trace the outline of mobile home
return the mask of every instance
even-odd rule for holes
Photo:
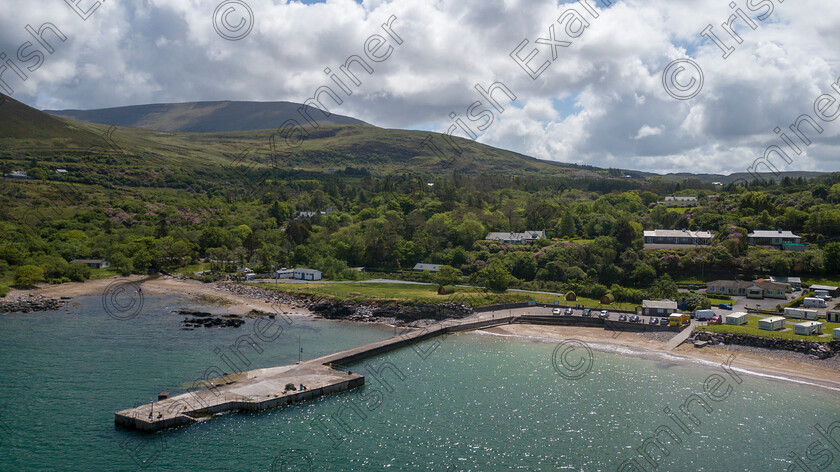
[[[840,323],[840,311],[829,311],[827,314],[827,321],[829,322]]]
[[[802,304],[803,307],[814,308],[824,308],[827,306],[825,300],[820,298],[812,297],[808,297],[810,298],[805,298]]]
[[[748,314],[744,312],[738,312],[734,313],[725,315],[725,323],[729,325],[746,325],[748,322]]]
[[[833,331],[833,339],[836,340],[840,340],[840,328],[835,328]]]
[[[758,325],[759,329],[772,331],[776,331],[784,329],[786,320],[782,317],[777,316],[775,317],[770,317],[761,319],[758,321]]]
[[[809,309],[785,308],[784,313],[785,316],[790,318],[810,320],[817,320],[819,313],[817,310]]]
[[[811,336],[815,335],[819,335],[823,333],[823,324],[819,322],[813,321],[805,321],[807,322],[799,323],[794,325],[794,333],[798,335]]]

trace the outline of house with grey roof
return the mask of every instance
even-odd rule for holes
[[[74,259],[70,261],[71,264],[76,263],[82,264],[86,265],[92,269],[97,269],[110,267],[110,264],[106,260],[102,259]]]
[[[442,264],[434,264],[418,263],[414,266],[413,271],[420,272],[428,271],[432,273],[438,272]]]
[[[516,244],[531,243],[539,239],[545,239],[546,237],[545,230],[541,231],[527,231],[523,233],[505,232],[492,232],[487,235],[486,240],[497,241],[506,244]]]
[[[669,248],[673,247],[675,248],[707,245],[711,244],[713,237],[712,233],[708,231],[668,230],[663,230],[644,231],[644,241],[646,249]]]
[[[643,300],[642,307],[642,314],[646,316],[667,316],[676,312],[678,308],[677,302],[673,300]]]
[[[750,245],[763,246],[772,246],[781,248],[785,245],[800,245],[803,239],[790,231],[780,230],[757,230],[748,234],[748,241]]]
[[[667,196],[663,201],[659,203],[669,207],[695,207],[699,205],[698,197],[694,196]]]
[[[313,281],[322,280],[322,272],[314,269],[309,269],[301,268],[293,270],[294,279],[298,280]]]

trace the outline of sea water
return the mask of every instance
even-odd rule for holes
[[[814,470],[840,470],[840,449],[808,449],[816,440],[829,445],[818,433],[840,419],[840,392],[773,378],[754,376],[710,364],[620,350],[612,351],[475,332],[436,338],[346,367],[366,375],[365,387],[284,408],[256,413],[230,413],[184,428],[148,435],[114,428],[113,412],[153,401],[161,390],[178,394],[214,367],[229,373],[218,353],[253,332],[253,319],[240,328],[181,330],[177,309],[198,309],[224,314],[224,308],[202,307],[180,297],[147,295],[139,315],[123,321],[107,316],[98,297],[78,297],[69,306],[48,313],[0,314],[0,470],[164,470],[168,471],[289,470],[613,471],[626,470],[707,471],[783,471],[803,465]],[[280,337],[268,343],[257,340],[242,351],[250,369],[290,364],[394,335],[393,328],[292,316]],[[840,439],[840,427],[832,437]]]

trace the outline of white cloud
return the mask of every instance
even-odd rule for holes
[[[646,125],[641,127],[636,135],[633,139],[638,140],[643,139],[647,137],[661,135],[664,131],[664,126],[657,127],[653,127]]]
[[[68,38],[65,43],[52,38],[56,50],[23,82],[7,69],[0,77],[15,89],[14,97],[40,108],[93,108],[157,102],[211,100],[307,100],[318,86],[331,84],[323,68],[338,69],[350,55],[363,54],[364,41],[373,34],[385,35],[380,26],[393,14],[397,17],[394,28],[404,41],[386,62],[375,64],[374,75],[360,74],[363,84],[334,111],[385,127],[425,128],[445,132],[451,111],[463,116],[471,103],[482,98],[473,87],[501,81],[518,96],[479,138],[481,142],[551,160],[656,171],[740,172],[745,170],[771,145],[780,143],[772,129],[786,128],[802,113],[812,113],[818,95],[832,92],[831,86],[840,76],[840,9],[828,8],[819,0],[773,1],[774,13],[756,28],[736,27],[744,42],[738,45],[718,26],[714,30],[736,50],[725,60],[720,49],[699,34],[707,25],[719,25],[733,13],[727,0],[618,0],[606,10],[600,0],[588,0],[599,9],[597,20],[577,4],[515,0],[328,0],[322,3],[247,0],[256,17],[251,35],[239,41],[224,41],[213,28],[212,14],[221,0],[147,0],[140,2],[106,2],[85,22],[61,1],[31,0],[23,10],[8,0],[2,0],[6,14],[0,17],[0,50],[13,57],[21,44],[33,40],[23,27],[51,22]],[[547,37],[552,21],[570,6],[578,9],[591,26],[568,47],[558,49],[558,59],[534,81],[508,56],[523,39],[530,41],[523,54],[537,47],[536,65],[550,57],[548,48],[534,41]],[[661,73],[670,60],[686,56],[686,50],[701,65],[705,78],[704,88],[694,100],[677,101],[664,92]],[[824,131],[802,157],[779,169],[840,170],[837,158],[839,122],[823,122]],[[748,10],[746,0],[736,0],[739,7]],[[562,25],[554,23],[560,40]]]

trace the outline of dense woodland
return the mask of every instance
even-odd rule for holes
[[[810,181],[800,178],[722,187],[699,181],[668,182],[662,179],[629,179],[622,177],[525,176],[452,174],[433,176],[397,172],[385,177],[372,176],[367,170],[350,168],[330,173],[292,173],[259,177],[244,170],[211,178],[177,174],[166,182],[151,182],[139,176],[111,175],[106,183],[102,174],[77,172],[62,180],[33,161],[29,180],[4,180],[1,204],[0,275],[7,285],[82,280],[90,276],[90,269],[67,262],[75,258],[105,258],[122,274],[171,271],[198,265],[224,273],[246,265],[261,273],[282,267],[308,267],[322,270],[328,279],[363,278],[355,267],[402,277],[425,277],[405,271],[421,261],[454,267],[437,276],[443,282],[474,282],[496,289],[511,287],[568,290],[595,297],[610,291],[618,300],[635,301],[651,292],[666,296],[674,289],[670,278],[750,278],[765,275],[837,275],[840,271],[840,173]],[[642,231],[646,229],[712,230],[717,236],[709,248],[643,251]],[[812,247],[803,253],[748,247],[746,235],[750,230],[783,228],[801,234]],[[544,230],[548,238],[528,245],[505,245],[483,240],[489,231]],[[672,210],[657,203],[667,195],[700,196],[700,207]],[[317,212],[313,217],[299,217],[298,212]]]

